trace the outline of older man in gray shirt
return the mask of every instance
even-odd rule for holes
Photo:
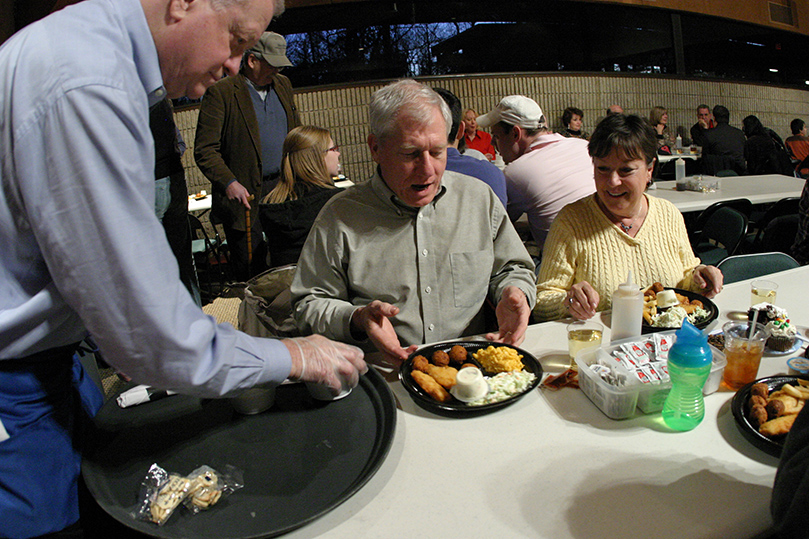
[[[372,179],[333,197],[321,211],[304,246],[292,288],[295,319],[302,332],[316,332],[350,343],[372,342],[390,361],[402,360],[420,344],[485,332],[483,307],[487,300],[496,305],[497,329],[485,336],[492,341],[521,344],[536,295],[533,263],[508,218],[501,202],[485,184],[458,173],[444,172],[451,119],[447,104],[430,88],[411,80],[401,80],[375,92],[370,105],[371,132],[367,142],[379,169]]]

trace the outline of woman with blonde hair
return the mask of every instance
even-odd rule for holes
[[[299,126],[290,131],[284,141],[279,184],[260,202],[259,217],[267,240],[270,268],[297,263],[300,252],[314,221],[324,204],[342,189],[334,187],[333,178],[339,174],[339,149],[326,129],[314,126]]]
[[[666,145],[673,146],[675,139],[667,125],[668,119],[667,108],[660,106],[655,106],[650,110],[649,121],[656,131],[657,137],[657,144],[659,149]]]

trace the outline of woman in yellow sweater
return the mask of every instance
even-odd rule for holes
[[[572,316],[578,319],[589,319],[598,311],[611,308],[611,294],[626,278],[629,271],[633,271],[634,281],[646,286],[658,281],[664,285],[698,291],[710,298],[722,290],[723,276],[716,267],[702,265],[691,249],[682,215],[670,202],[647,195],[645,191],[651,181],[657,147],[655,132],[649,123],[637,116],[610,115],[599,124],[591,136],[589,152],[593,160],[596,193],[564,207],[551,226],[543,251],[543,257],[538,277],[538,295],[534,315],[540,321]]]

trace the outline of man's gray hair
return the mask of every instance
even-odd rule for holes
[[[439,109],[444,119],[446,127],[446,133],[448,137],[452,124],[451,113],[446,103],[437,93],[427,86],[412,79],[403,79],[377,90],[373,95],[369,106],[370,112],[370,129],[372,134],[380,140],[384,139],[392,133],[396,122],[401,113],[421,124],[426,124],[431,120],[435,109]]]
[[[244,6],[252,1],[258,1],[256,0],[210,0],[211,7],[215,10],[225,9],[234,6]],[[285,10],[285,0],[274,0],[274,13],[273,18],[279,17]]]

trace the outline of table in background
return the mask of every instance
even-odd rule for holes
[[[624,538],[750,538],[770,528],[769,505],[777,460],[752,446],[738,431],[730,410],[731,392],[718,392],[706,397],[706,418],[695,430],[683,433],[671,432],[656,413],[613,422],[601,413],[580,390],[566,388],[556,392],[537,389],[512,405],[487,415],[462,419],[441,418],[418,407],[398,380],[390,383],[399,403],[397,430],[391,452],[375,477],[347,502],[316,521],[286,537],[372,538],[381,537],[523,537],[555,539]],[[567,362],[565,320],[530,326],[522,347],[536,356],[547,372],[559,371]],[[777,301],[798,325],[809,326],[809,308],[804,300],[809,266],[770,276],[780,284]],[[714,300],[721,312],[717,327],[726,321],[728,311],[748,309],[750,303],[749,280],[731,284]],[[764,357],[759,376],[786,372],[786,357]],[[610,315],[601,314],[606,326]]]
[[[666,163],[672,161],[674,161],[679,158],[693,160],[698,160],[701,158],[701,154],[695,153],[684,153],[680,154],[670,154],[672,155],[658,154],[657,159],[660,164]]]
[[[188,197],[188,212],[206,211],[211,209],[212,205],[212,196],[208,195],[203,198],[198,198],[192,195]]]
[[[655,182],[656,188],[650,191],[649,195],[668,200],[674,204],[682,213],[700,211],[717,202],[741,198],[746,198],[754,204],[772,203],[787,197],[799,197],[801,193],[806,180],[789,176],[779,175],[763,175],[759,176],[736,176],[719,178],[720,182],[720,190],[708,193],[693,191],[676,191],[675,181],[663,181]],[[706,175],[706,178],[714,178]]]

